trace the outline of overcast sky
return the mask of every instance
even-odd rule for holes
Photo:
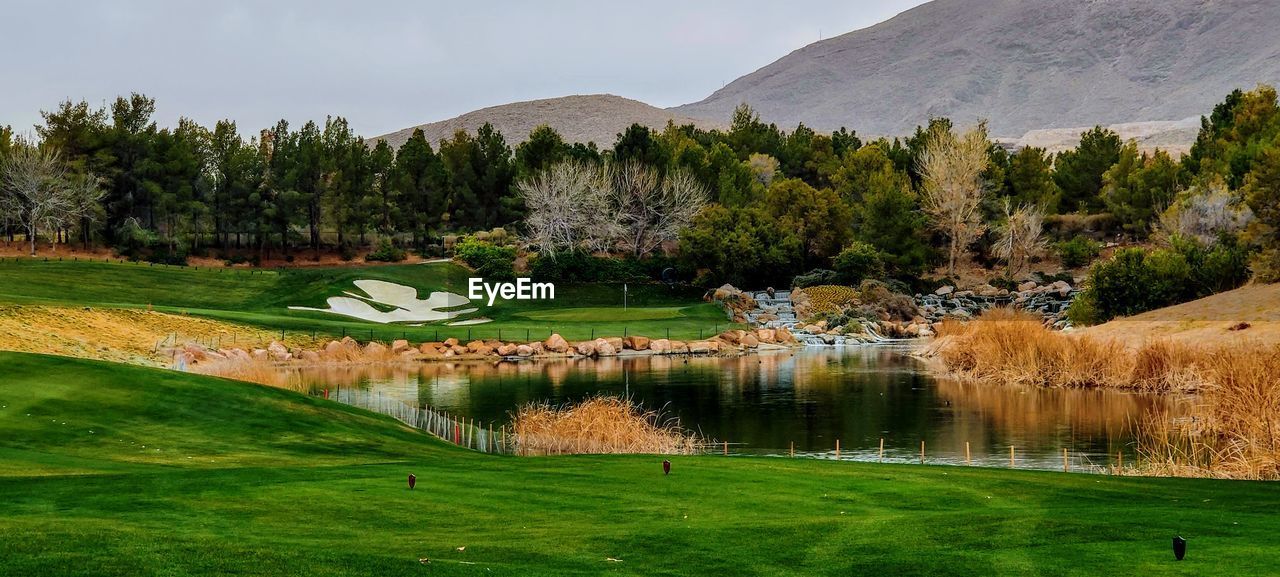
[[[39,112],[69,98],[100,105],[135,90],[157,98],[157,122],[171,126],[181,114],[208,125],[221,118],[235,119],[245,135],[285,118],[296,124],[330,114],[346,116],[355,130],[369,137],[501,103],[574,94],[613,93],[664,107],[700,100],[725,84],[817,39],[871,26],[924,0],[707,1],[651,0],[640,2],[557,0],[496,2],[360,1],[134,1],[0,0],[0,32],[7,54],[0,62],[0,122],[26,133],[40,120]]]

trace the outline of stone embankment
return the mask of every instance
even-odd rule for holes
[[[532,358],[588,358],[635,355],[737,355],[763,349],[780,349],[798,344],[796,337],[787,329],[760,328],[753,330],[728,330],[709,339],[685,341],[662,338],[656,339],[636,335],[570,342],[557,333],[543,341],[515,342],[475,340],[464,343],[454,338],[438,342],[426,342],[415,345],[406,340],[397,340],[391,343],[371,342],[362,345],[349,337],[333,341],[314,349],[290,347],[274,340],[265,348],[246,350],[238,348],[209,348],[193,342],[166,350],[180,367],[205,363],[230,362],[286,363],[347,363],[403,361],[474,360],[516,360]]]
[[[974,317],[989,309],[999,307],[1011,307],[1038,315],[1043,319],[1045,326],[1061,330],[1072,326],[1066,314],[1069,306],[1080,291],[1068,283],[1060,280],[1051,284],[1041,285],[1031,280],[1020,285],[1015,292],[986,285],[973,290],[957,291],[952,286],[945,286],[928,295],[915,294],[915,299],[928,323],[936,323],[948,318],[966,320]]]

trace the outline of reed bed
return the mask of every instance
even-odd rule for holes
[[[1244,344],[1228,347],[1193,347],[1155,339],[1131,350],[1117,342],[1061,333],[1044,328],[1035,318],[1007,310],[995,310],[967,323],[947,322],[938,331],[939,336],[924,354],[940,362],[949,374],[965,381],[1057,387],[1101,387],[1178,394],[1178,407],[1168,412],[1157,412],[1136,425],[1140,463],[1136,471],[1145,474],[1280,480],[1280,346]]]
[[[558,454],[672,454],[685,455],[701,453],[712,443],[694,432],[684,429],[676,418],[664,416],[660,411],[646,410],[633,400],[602,394],[577,403],[554,405],[543,403],[530,403],[519,408],[513,415],[512,423],[517,455]]]
[[[296,371],[290,370],[265,360],[246,360],[229,359],[202,363],[191,366],[190,371],[194,373],[231,379],[302,392],[306,389]]]

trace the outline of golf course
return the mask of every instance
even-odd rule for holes
[[[389,418],[287,391],[170,371],[26,354],[0,353],[0,543],[2,575],[210,575],[215,574],[376,575],[791,575],[1088,575],[1116,572],[1169,575],[1261,575],[1274,570],[1280,545],[1274,513],[1280,494],[1264,483],[1169,479],[770,458],[672,457],[672,473],[664,477],[659,456],[516,457],[481,455],[449,446]],[[1174,562],[1169,540],[1180,533],[1191,541],[1186,561]],[[406,486],[409,473],[418,477],[415,490]]]
[[[406,338],[416,342],[449,338],[545,338],[554,331],[571,340],[629,334],[691,339],[731,327],[719,306],[701,301],[701,290],[655,284],[635,283],[624,288],[622,284],[556,284],[556,298],[543,300],[498,300],[491,306],[477,300],[481,324],[451,326],[449,322],[415,323],[379,323],[331,313],[289,307],[325,308],[327,298],[360,292],[354,282],[369,279],[415,288],[422,299],[430,291],[445,291],[466,296],[468,278],[476,274],[450,262],[382,266],[291,268],[275,270],[181,267],[132,262],[74,260],[0,259],[0,304],[11,304],[146,309],[219,320],[272,331],[338,338],[349,335],[362,341]]]

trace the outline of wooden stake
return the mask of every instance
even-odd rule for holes
[[[790,457],[794,458],[795,454],[794,443],[794,441],[790,441]]]
[[[1015,466],[1014,447],[1013,445],[1010,445],[1010,458],[1009,465],[1011,469]]]
[[[838,460],[840,459],[840,443],[839,439],[836,439],[835,444],[835,459]]]
[[[727,441],[723,441],[723,452],[724,456],[728,456],[728,448]]]
[[[923,439],[921,442],[921,464],[925,464],[925,442]]]
[[[884,439],[880,437],[879,448],[879,462],[883,462],[884,446]]]
[[[1068,448],[1063,447],[1063,466],[1064,472],[1069,472]]]
[[[1118,452],[1118,467],[1121,468],[1123,467],[1123,454],[1122,450]]]
[[[966,461],[966,465],[971,465],[970,443],[966,441],[965,447]]]

